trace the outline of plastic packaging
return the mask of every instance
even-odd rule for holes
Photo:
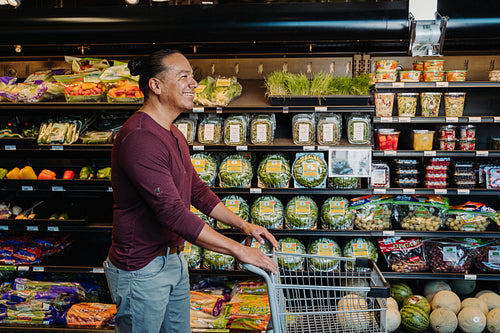
[[[443,81],[445,72],[443,71],[424,71],[423,74],[423,81],[426,82],[441,82]]]
[[[234,264],[235,258],[231,256],[208,250],[204,248],[203,255],[203,268],[208,269],[221,270],[225,270],[232,269]]]
[[[184,245],[184,249],[183,253],[186,260],[190,269],[196,269],[200,268],[201,261],[203,253],[203,249],[200,247],[196,245],[190,243],[186,241]]]
[[[477,269],[483,272],[496,273],[500,273],[500,243],[496,240],[491,240],[479,245],[474,252],[474,264]]]
[[[439,139],[439,148],[440,150],[451,151],[455,150],[457,140],[453,139]]]
[[[297,153],[292,168],[292,173],[295,187],[322,188],[326,187],[326,181],[328,169],[323,153]]]
[[[423,70],[426,71],[443,71],[444,67],[444,60],[424,60],[423,63]]]
[[[378,240],[380,250],[384,256],[388,265],[393,271],[405,273],[426,271],[427,267],[427,264],[425,260],[425,253],[422,239],[418,238],[409,238],[403,239],[400,237],[391,237]]]
[[[485,231],[490,223],[493,222],[497,224],[499,223],[499,214],[493,209],[481,203],[469,201],[461,205],[451,206],[446,214],[445,223],[450,230],[459,231],[463,231],[480,232]]]
[[[427,262],[432,272],[437,273],[467,273],[472,265],[473,253],[474,247],[468,243],[457,241],[425,240],[424,245]]]
[[[348,230],[352,229],[353,225],[353,212],[349,208],[349,200],[344,197],[329,197],[323,204],[321,208],[321,213],[320,218],[322,225],[323,229],[338,230]]]
[[[473,163],[461,162],[454,162],[453,166],[454,170],[453,174],[456,187],[459,188],[474,188],[476,184],[476,171]]]
[[[65,85],[64,89],[66,101],[71,103],[84,102],[102,102],[106,101],[106,89],[105,85],[101,82],[85,82],[81,81],[76,81],[72,83]]]
[[[301,145],[313,145],[315,142],[315,119],[314,114],[298,114],[293,116],[292,120],[293,136],[293,140],[294,144]]]
[[[360,237],[351,239],[346,242],[342,250],[343,256],[349,258],[368,258],[376,262],[378,261],[378,254],[377,247],[367,238]],[[364,272],[370,270],[370,268],[360,267],[356,267],[355,262],[348,261],[346,264],[346,269],[349,271],[360,271]]]
[[[189,144],[193,144],[195,138],[196,132],[196,120],[191,118],[178,118],[174,123],[174,124],[182,133],[186,139],[188,143]]]
[[[190,207],[190,211],[205,222],[207,224],[212,227],[214,227],[214,224],[215,220],[211,217],[205,214],[200,211],[195,207],[191,205]]]
[[[500,70],[491,70],[489,73],[489,81],[500,81]]]
[[[274,136],[276,125],[275,114],[261,114],[254,116],[250,124],[250,135],[251,143],[257,145],[267,145],[272,144],[274,140]]]
[[[234,154],[229,156],[224,159],[220,165],[219,170],[219,181],[220,187],[231,188],[246,188],[250,187],[253,174],[251,163],[248,159],[238,154]]]
[[[438,132],[438,138],[440,139],[444,139],[455,140],[456,138],[456,126],[452,125],[444,125],[446,126],[441,126]]]
[[[442,93],[434,92],[420,92],[420,96],[421,116],[426,117],[438,117],[440,105]]]
[[[280,154],[267,154],[262,160],[259,164],[257,170],[258,182],[258,186],[262,188],[285,188],[289,186],[289,182],[291,177],[291,169],[290,164],[287,158]]]
[[[292,255],[285,255],[288,254],[306,254],[306,249],[304,245],[297,238],[288,237],[279,239],[278,243],[279,243],[280,252],[286,253],[283,255],[277,255],[277,259],[279,267],[283,267],[287,270],[291,271],[295,271],[303,269],[304,265],[304,257]]]
[[[285,211],[286,211],[285,220],[285,227],[289,229],[315,229],[318,216],[318,208],[315,202],[311,197],[305,196],[295,196],[287,203]]]
[[[412,145],[414,150],[432,150],[433,146],[434,131],[426,130],[413,130],[412,133]]]
[[[466,92],[450,92],[444,94],[445,104],[445,116],[450,117],[459,117],[463,115],[465,99]]]
[[[466,81],[467,70],[455,70],[451,71],[447,71],[446,74],[446,81],[453,82],[461,82]]]
[[[417,104],[417,98],[418,94],[416,93],[398,93],[397,95],[398,113],[399,116],[415,116],[416,112]]]
[[[232,212],[239,217],[245,221],[249,221],[250,209],[248,204],[245,199],[237,195],[228,195],[221,199],[221,202]],[[230,229],[231,227],[217,220],[216,226],[220,229]]]
[[[430,195],[426,196],[422,195],[395,195],[393,204],[394,206],[394,216],[404,230],[429,231],[436,231],[443,225],[443,216],[449,206],[448,199],[437,195]]]
[[[247,136],[248,124],[247,117],[239,115],[234,115],[226,118],[224,124],[224,143],[227,145],[241,145],[245,144]]]
[[[378,129],[376,137],[377,137],[377,142],[379,150],[397,150],[399,136],[400,132],[393,129]]]
[[[370,195],[351,199],[350,204],[350,210],[352,210],[354,214],[354,225],[361,230],[386,230],[392,227],[391,221],[392,215],[392,196],[388,195]]]
[[[371,123],[369,115],[363,115],[353,114],[348,117],[347,126],[347,134],[349,143],[354,144],[369,144],[371,140]]]
[[[377,71],[375,74],[375,78],[376,82],[396,82],[397,76],[397,71],[394,69],[395,70]]]
[[[477,126],[473,125],[468,124],[470,125],[461,126],[460,129],[460,139],[475,139],[476,137],[476,127]]]
[[[273,196],[261,196],[254,201],[251,207],[251,223],[263,226],[269,229],[273,229],[282,228],[285,214],[284,207],[282,203],[277,197]]]
[[[200,123],[198,127],[198,131],[197,136],[199,144],[219,144],[222,140],[222,127],[223,119],[218,117],[205,117]]]
[[[217,175],[217,161],[215,157],[209,153],[201,152],[199,153],[195,153],[191,154],[191,161],[194,168],[201,180],[209,186],[213,186],[215,182]]]
[[[390,169],[388,163],[378,162],[372,162],[372,174],[370,178],[370,188],[390,188]]]
[[[392,116],[394,103],[394,93],[374,93],[375,104],[375,108],[376,116],[381,117]]]
[[[419,61],[421,62],[414,62],[413,65],[413,70],[418,71],[423,71],[424,69],[423,61]]]
[[[339,145],[342,131],[342,118],[337,114],[321,114],[317,123],[317,141],[319,145]]]
[[[382,59],[376,61],[376,70],[379,71],[396,70],[398,65],[398,61],[397,60],[389,59]]]
[[[466,151],[472,151],[476,149],[476,139],[460,139],[459,142],[459,150]]]
[[[312,242],[309,246],[307,252],[309,254],[322,256],[337,257],[341,257],[341,249],[337,243],[333,239],[325,238],[321,238]],[[332,272],[338,270],[340,264],[339,260],[327,259],[323,259],[315,257],[313,258],[308,258],[308,265],[313,271],[326,272]]]
[[[403,82],[419,82],[420,80],[421,73],[422,72],[413,70],[411,71],[401,71],[400,74],[400,81]]]

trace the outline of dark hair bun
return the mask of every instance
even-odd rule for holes
[[[132,76],[140,75],[140,74],[142,70],[143,62],[143,58],[134,58],[130,60],[128,64],[128,67]]]

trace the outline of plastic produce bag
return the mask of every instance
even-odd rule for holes
[[[301,145],[313,145],[315,142],[315,118],[314,114],[298,114],[293,116],[292,121],[293,136],[293,140],[294,144]]]
[[[349,209],[349,199],[342,197],[333,197],[326,199],[321,208],[321,214],[320,216],[322,224],[323,229],[342,230],[349,230],[353,228],[353,211]]]
[[[211,154],[202,152],[203,153],[197,153],[191,154],[191,161],[195,170],[202,181],[209,186],[213,186],[215,182],[217,175],[217,161],[215,157]]]
[[[349,208],[354,214],[354,225],[361,230],[386,230],[391,228],[392,206],[393,200],[391,195],[370,195],[351,199]]]
[[[357,238],[351,239],[346,242],[342,250],[343,256],[349,258],[366,258],[370,259],[374,262],[377,262],[378,258],[378,254],[376,246],[367,238],[359,237]],[[369,271],[369,268],[361,267],[356,267],[355,262],[348,261],[346,264],[346,269],[352,271]]]
[[[235,195],[230,195],[221,199],[222,203],[230,210],[235,214],[244,220],[249,221],[250,210],[248,204],[245,199],[239,196]],[[231,228],[220,221],[217,221],[217,228],[224,229]]]
[[[320,188],[326,187],[327,172],[328,168],[323,153],[297,153],[292,168],[292,173],[295,187]]]
[[[347,135],[349,143],[354,144],[369,144],[371,140],[371,121],[369,116],[365,115],[357,114],[353,114],[348,117],[347,128]]]
[[[321,238],[316,240],[315,240],[309,245],[307,253],[309,254],[322,256],[335,257],[342,257],[341,249],[337,243],[333,239],[325,238]],[[315,257],[311,258],[308,258],[308,266],[312,271],[328,272],[337,271],[339,268],[339,261],[332,259],[325,259]]]
[[[196,119],[190,118],[178,118],[174,123],[174,124],[182,133],[186,139],[187,143],[189,144],[193,144],[195,138],[196,130]]]
[[[242,156],[238,154],[234,154],[225,158],[222,162],[219,169],[219,179],[220,187],[229,188],[245,188],[250,187],[251,182],[253,174],[251,163],[247,158]]]
[[[321,114],[317,123],[317,141],[319,145],[338,145],[340,142],[342,130],[342,118],[337,114]]]
[[[437,195],[394,195],[394,212],[395,218],[400,224],[403,229],[421,231],[436,231],[443,225],[443,217],[449,206],[448,198]]]
[[[289,161],[281,154],[267,154],[262,160],[259,164],[257,171],[258,181],[258,186],[264,188],[288,188],[291,175],[291,170]]]
[[[201,219],[210,226],[213,227],[214,227],[214,220],[212,217],[208,216],[200,211],[195,207],[191,205],[189,210]]]
[[[200,267],[202,257],[203,253],[203,249],[200,247],[189,242],[185,241],[183,254],[187,262],[190,269],[199,269]]]
[[[205,249],[203,252],[203,265],[205,269],[223,270],[232,269],[234,262],[234,257]]]
[[[315,202],[311,197],[305,196],[296,196],[290,199],[286,207],[285,223],[285,227],[289,229],[315,229],[318,216],[318,208]]]
[[[391,237],[378,240],[380,250],[384,256],[389,267],[396,272],[418,272],[425,271],[427,268],[423,243],[422,239],[418,238],[411,238],[403,239],[400,237]]]
[[[304,269],[304,264],[305,258],[294,254],[305,254],[306,250],[305,245],[296,238],[286,237],[288,238],[283,238],[278,241],[279,245],[280,252],[283,252],[283,254],[277,255],[278,267],[286,270],[295,271]]]
[[[224,141],[226,145],[241,145],[245,144],[247,136],[248,124],[248,120],[246,116],[238,115],[233,115],[235,116],[230,116],[225,119],[224,126]]]
[[[273,114],[260,114],[255,116],[254,116],[250,124],[250,136],[252,144],[259,145],[268,145],[273,143],[276,124],[275,115]]]
[[[251,208],[251,222],[258,225],[263,226],[269,229],[275,229],[283,227],[284,215],[284,207],[281,201],[277,197],[273,196],[261,196],[254,201]]]
[[[218,117],[215,118],[211,117],[205,117],[201,122],[198,127],[198,142],[202,144],[219,144],[222,140],[222,129],[223,119]]]
[[[451,230],[462,231],[467,231],[478,232],[486,230],[489,224],[492,222],[499,224],[499,213],[493,209],[481,203],[469,201],[463,204],[449,207],[444,219],[446,227]]]
[[[75,326],[98,327],[105,325],[114,317],[117,311],[115,304],[95,303],[82,302],[82,303],[75,304],[58,318],[58,323],[70,326]]]
[[[472,265],[473,253],[475,245],[458,240],[431,240],[424,240],[425,254],[427,262],[432,272],[439,273],[467,273]]]

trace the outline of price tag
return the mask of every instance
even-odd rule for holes
[[[468,189],[457,189],[457,194],[462,195],[468,195],[470,194],[470,190]]]
[[[483,151],[479,150],[477,151],[476,152],[476,156],[488,156],[489,152],[487,151]]]
[[[39,231],[39,230],[38,226],[26,226],[26,230],[29,231],[34,232]]]
[[[283,107],[283,113],[289,113],[289,108],[287,107]]]
[[[33,272],[44,272],[44,267],[38,266],[33,266]]]
[[[445,122],[450,123],[458,123],[459,119],[458,117],[445,117]]]
[[[47,229],[47,231],[55,232],[59,232],[60,230],[58,226],[48,226]]]
[[[62,145],[53,145],[55,146],[51,146],[51,150],[57,151],[61,151],[65,149],[64,148]]]
[[[33,191],[33,186],[22,186],[21,189],[23,191]]]
[[[31,267],[27,266],[17,266],[18,271],[29,271],[29,268]]]
[[[380,117],[380,122],[383,123],[392,123],[393,121],[393,117]]]
[[[15,150],[17,149],[15,145],[5,145],[4,148],[6,150]]]
[[[218,107],[217,106],[216,111],[217,114],[221,114],[223,112],[222,107]]]
[[[193,112],[197,113],[201,113],[199,112],[203,113],[204,111],[204,107],[194,107],[193,110]]]
[[[496,122],[500,122],[500,117],[496,116],[495,115],[494,120],[495,124]]]
[[[404,188],[403,190],[403,194],[415,194],[415,189],[413,188]]]
[[[383,232],[383,236],[393,236],[395,235],[395,231],[391,230],[384,230]]]
[[[104,268],[93,268],[92,271],[92,273],[104,273]]]
[[[257,194],[258,194],[262,193],[262,189],[260,188],[250,188],[250,193]]]
[[[4,225],[0,225],[0,230],[3,231],[8,231],[9,230],[9,226]]]
[[[465,280],[477,280],[477,275],[473,274],[465,274],[464,277]]]
[[[61,186],[52,186],[52,191],[55,192],[62,192],[66,190]]]
[[[314,112],[327,112],[328,110],[329,109],[325,106],[315,106],[314,110],[316,111]]]
[[[447,193],[447,189],[434,189],[434,193],[437,195],[446,195]]]
[[[449,85],[449,83],[445,81],[446,82],[434,82],[436,83],[436,87],[448,87]]]
[[[436,151],[435,151],[429,150],[431,151],[424,151],[424,156],[436,156]]]
[[[404,82],[393,82],[392,85],[393,88],[404,88],[405,86]]]
[[[397,155],[397,151],[395,150],[383,150],[383,155],[386,156],[395,156]]]
[[[373,193],[376,194],[386,194],[386,192],[387,192],[385,188],[375,188],[374,190],[373,188]]]
[[[315,146],[303,146],[303,150],[306,151],[313,151],[315,150]]]
[[[239,151],[246,151],[248,150],[248,146],[236,146],[236,150]]]
[[[411,121],[411,117],[399,117],[399,123],[410,123]]]
[[[194,146],[191,148],[195,151],[202,151],[204,150],[204,146],[200,146],[196,145],[198,146]]]
[[[469,117],[469,122],[475,123],[479,123],[482,122],[482,117]]]
[[[112,187],[108,187],[107,192],[113,192],[113,188]]]

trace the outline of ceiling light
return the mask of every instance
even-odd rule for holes
[[[11,6],[15,7],[19,7],[21,4],[21,0],[7,0],[7,1]]]
[[[125,0],[126,4],[130,5],[134,5],[138,4],[140,0]]]

